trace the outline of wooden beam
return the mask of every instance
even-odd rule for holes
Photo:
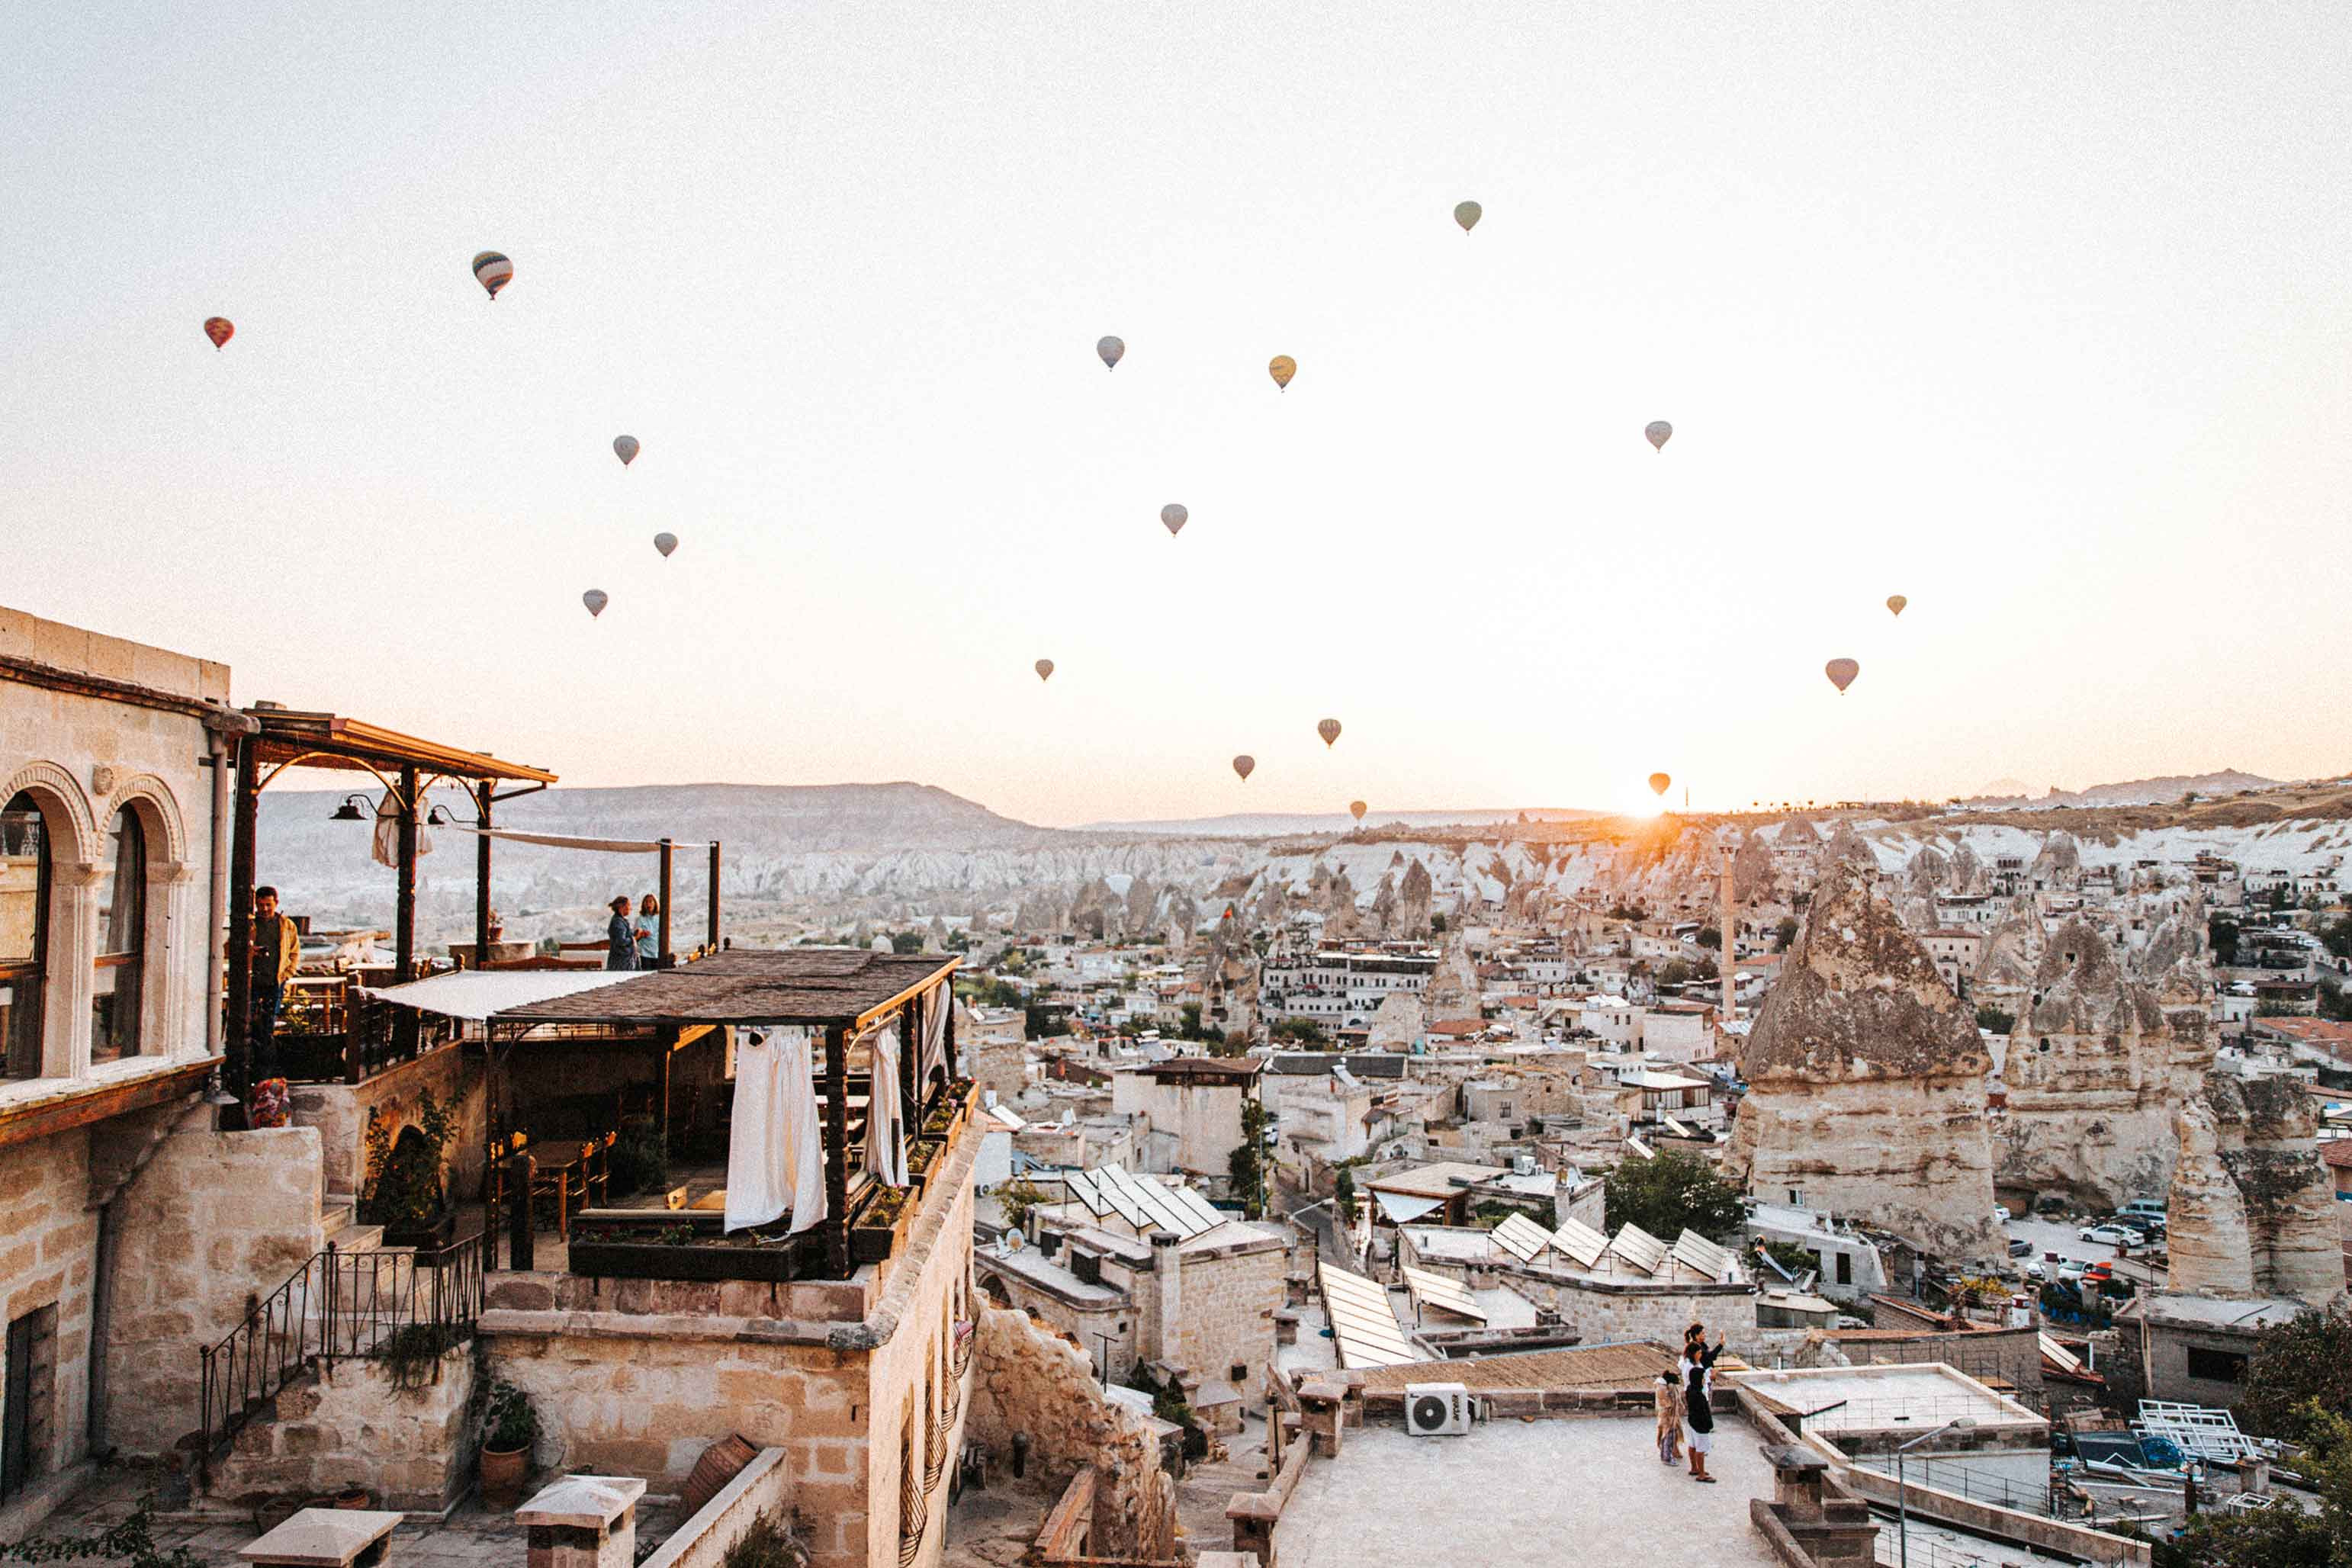
[[[395,973],[397,984],[415,978],[415,872],[417,818],[415,795],[418,777],[415,766],[404,764],[399,776],[396,828]]]
[[[828,1026],[825,1036],[825,1064],[827,1129],[825,1157],[828,1208],[826,1233],[829,1271],[833,1278],[846,1278],[849,1273],[849,1237],[847,1140],[847,1029],[841,1025]]]
[[[659,907],[657,920],[657,967],[664,969],[671,967],[673,962],[672,926],[674,847],[671,839],[665,837],[658,841],[657,893]]]
[[[236,742],[226,964],[226,1078],[227,1090],[240,1100],[249,1102],[254,1079],[251,1046],[253,907],[258,785],[253,737],[245,736]]]
[[[709,948],[715,952],[721,946],[721,905],[720,893],[721,846],[718,840],[712,840],[709,847],[708,933]]]
[[[920,1008],[919,1002],[909,1002],[901,1008],[899,1027],[901,1109],[905,1137],[910,1142],[920,1131],[921,1124],[922,1086],[919,1080],[919,1061]]]
[[[193,1092],[224,1058],[208,1058],[154,1074],[0,1110],[0,1148],[31,1141],[162,1103]]]
[[[486,780],[477,785],[478,825],[483,831],[477,836],[477,889],[475,965],[478,970],[490,959],[490,894],[492,843],[488,831],[492,826],[494,785]]]
[[[943,1034],[943,1059],[947,1079],[951,1083],[959,1077],[955,1027],[954,997],[951,978],[941,983],[944,991],[943,1001],[948,1009]]]
[[[933,984],[946,983],[961,963],[961,956],[950,955],[940,970],[856,1016],[853,1022],[856,1029],[863,1031],[868,1025],[896,1010]]]

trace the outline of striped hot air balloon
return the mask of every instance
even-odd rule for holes
[[[490,299],[494,300],[499,291],[511,279],[514,269],[512,262],[505,255],[493,251],[485,251],[473,258],[472,269],[477,279],[486,289]]]

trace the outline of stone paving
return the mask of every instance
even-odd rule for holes
[[[523,1568],[526,1553],[525,1531],[509,1510],[486,1510],[471,1496],[441,1522],[404,1524],[394,1531],[392,1568]],[[154,1494],[158,1475],[151,1469],[126,1466],[107,1469],[56,1512],[38,1534],[55,1536],[95,1534],[122,1521],[144,1498]],[[249,1568],[236,1553],[260,1534],[255,1516],[226,1510],[205,1513],[175,1512],[158,1507],[152,1534],[160,1549],[186,1546],[205,1568]],[[639,1506],[636,1542],[640,1556],[666,1537],[678,1521],[676,1502],[657,1500]],[[535,1491],[549,1478],[537,1478],[530,1489]]]

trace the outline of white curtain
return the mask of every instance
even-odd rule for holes
[[[400,806],[395,791],[386,788],[377,804],[371,854],[374,862],[388,868],[396,868],[398,861],[398,836]],[[433,851],[430,832],[420,816],[416,830],[416,855],[420,859]]]
[[[952,1002],[951,987],[942,982],[919,997],[918,1016],[922,1026],[918,1056],[919,1090],[928,1086],[932,1071],[944,1065],[946,1030]]]
[[[908,1181],[905,1154],[904,1099],[899,1061],[900,1036],[895,1022],[870,1037],[872,1061],[864,1168],[887,1184],[904,1186]]]
[[[727,1232],[769,1224],[790,1211],[792,1234],[808,1229],[827,1216],[824,1152],[814,1079],[810,1031],[803,1027],[741,1032],[736,1055],[736,1093],[731,1119],[724,1227]]]

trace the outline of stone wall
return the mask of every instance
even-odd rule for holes
[[[437,1513],[456,1500],[472,1482],[479,1433],[468,1412],[477,1380],[473,1345],[455,1346],[403,1387],[383,1362],[367,1359],[335,1362],[277,1394],[273,1417],[253,1421],[238,1434],[228,1458],[215,1465],[210,1490],[215,1500],[237,1502],[316,1496],[357,1485],[374,1491],[382,1509]]]
[[[1151,1275],[1139,1276],[1135,1286],[1147,1329],[1143,1341],[1147,1354],[1187,1369],[1203,1380],[1232,1382],[1245,1399],[1258,1384],[1264,1368],[1273,1362],[1276,1352],[1273,1313],[1284,1304],[1287,1247],[1255,1245],[1182,1253],[1178,1321],[1172,1333],[1159,1321],[1158,1296]]]
[[[1084,1466],[1095,1468],[1097,1482],[1093,1553],[1102,1557],[1160,1558],[1173,1554],[1176,1488],[1160,1467],[1159,1444],[1139,1415],[1109,1400],[1097,1384],[1092,1360],[1080,1347],[1041,1328],[1017,1310],[984,1308],[981,1314],[967,1432],[1003,1463],[1015,1433],[1027,1435],[1030,1462],[1048,1489],[1057,1491]]]
[[[644,1562],[640,1568],[721,1568],[728,1552],[763,1511],[782,1522],[789,1519],[794,1505],[782,1449],[764,1448],[702,1509],[687,1520]]]
[[[371,1110],[390,1118],[392,1134],[415,1121],[419,1095],[429,1089],[438,1102],[456,1110],[455,1128],[446,1152],[445,1187],[453,1202],[470,1202],[479,1194],[484,1156],[486,1101],[480,1060],[453,1044],[357,1085],[320,1084],[297,1086],[290,1091],[294,1123],[318,1129],[321,1140],[325,1200],[330,1206],[355,1204],[365,1184],[365,1134]]]
[[[36,1441],[32,1462],[34,1478],[58,1473],[79,1461],[85,1451],[92,1288],[97,1244],[97,1215],[89,1210],[90,1133],[85,1129],[63,1132],[0,1151],[0,1322],[10,1322],[44,1310],[53,1310],[48,1394],[31,1414]]]
[[[212,1131],[207,1107],[188,1114],[116,1202],[118,1237],[108,1354],[108,1442],[132,1455],[162,1455],[198,1425],[200,1353],[243,1321],[248,1296],[268,1296],[322,1247],[320,1134],[303,1126],[227,1133]]]
[[[1541,1306],[1559,1311],[1565,1327],[1589,1344],[1617,1341],[1651,1341],[1668,1345],[1680,1345],[1685,1330],[1694,1321],[1704,1324],[1710,1338],[1721,1331],[1736,1354],[1753,1355],[1768,1346],[1801,1342],[1802,1331],[1760,1330],[1757,1321],[1757,1296],[1748,1287],[1651,1286],[1591,1286],[1530,1270],[1501,1269],[1511,1288]]]

